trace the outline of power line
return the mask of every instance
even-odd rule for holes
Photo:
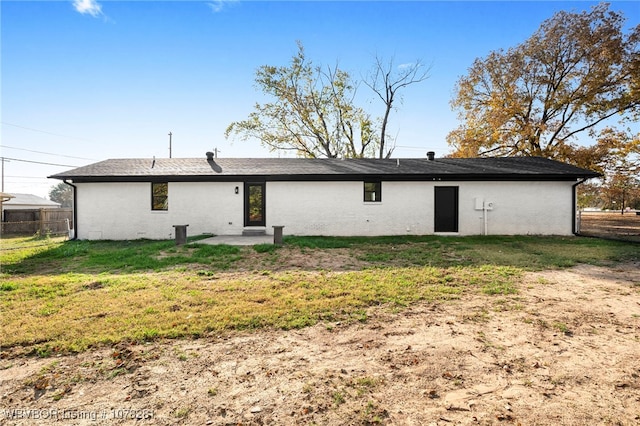
[[[401,145],[397,145],[393,148],[407,149],[412,150],[419,150],[421,151],[428,150],[431,148],[424,147],[406,146]]]
[[[91,142],[91,140],[83,138],[74,137],[55,133],[28,127],[14,124],[5,122],[0,122],[1,124],[19,128],[27,130],[55,136],[62,137],[70,139],[74,139],[83,141],[87,141]]]
[[[64,167],[77,167],[79,166],[72,165],[68,165],[51,163],[28,160],[25,160],[19,159],[4,157],[0,157],[0,161],[4,161],[5,160],[23,162],[39,164],[46,165]]]
[[[74,159],[88,160],[93,161],[97,161],[96,159],[80,157],[57,154],[47,152],[32,150],[21,148],[14,147],[0,144],[0,147],[29,152],[42,154],[61,157],[69,158]]]

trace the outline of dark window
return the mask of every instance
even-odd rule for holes
[[[381,202],[381,181],[364,181],[364,202]]]
[[[168,210],[168,183],[151,183],[152,195],[152,210]]]

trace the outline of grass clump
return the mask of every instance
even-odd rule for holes
[[[273,253],[281,247],[281,246],[273,244],[257,244],[253,246],[253,249],[258,253]]]

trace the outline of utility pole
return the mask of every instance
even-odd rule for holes
[[[0,197],[0,221],[4,221],[4,213],[3,204],[5,200],[4,195],[4,157],[0,157],[0,161],[2,164],[1,169],[1,188],[0,192],[3,194]],[[2,228],[0,228],[0,233],[2,230]]]
[[[169,132],[169,158],[172,158],[172,132]]]
[[[4,163],[5,161],[4,157],[0,157],[0,160],[2,164],[1,169],[2,169],[1,172],[2,179],[1,180],[1,187],[0,192],[3,192],[4,194]]]

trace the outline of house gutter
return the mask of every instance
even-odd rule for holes
[[[74,230],[73,234],[73,238],[70,239],[72,240],[77,240],[78,233],[77,230],[77,187],[63,178],[63,182],[73,188],[73,230]]]
[[[572,215],[573,219],[572,224],[572,232],[575,236],[579,235],[579,231],[577,228],[577,186],[585,182],[588,178],[581,178],[576,183],[572,185],[572,211],[573,209]]]

